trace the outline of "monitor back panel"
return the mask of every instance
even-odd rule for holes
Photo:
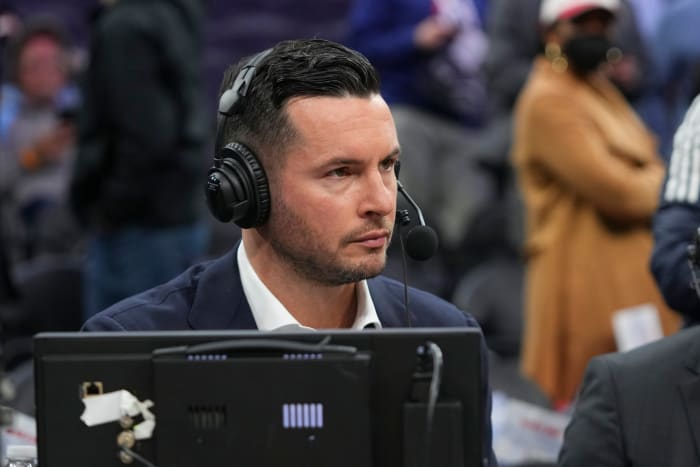
[[[100,386],[103,393],[126,389],[141,401],[152,400],[157,423],[152,438],[136,442],[132,449],[159,467],[191,466],[194,459],[206,459],[199,464],[214,467],[236,465],[362,466],[401,467],[411,464],[404,459],[406,404],[412,391],[416,369],[416,349],[428,340],[440,345],[444,358],[441,399],[460,406],[458,423],[463,442],[462,450],[464,466],[481,465],[483,411],[481,353],[481,336],[477,330],[464,328],[416,328],[363,331],[334,331],[309,333],[275,334],[251,331],[88,333],[44,333],[35,337],[35,376],[39,459],[45,467],[76,465],[91,467],[122,467],[117,440],[124,429],[116,422],[89,427],[82,422],[84,388]],[[335,357],[311,361],[236,357],[193,364],[183,359],[153,358],[154,349],[233,339],[273,338],[315,343],[328,336],[331,344],[350,345],[362,351],[353,357]],[[328,453],[338,456],[334,462],[328,463]],[[318,411],[323,410],[323,423],[319,422]],[[299,453],[299,457],[288,457],[289,451]],[[231,464],[232,459],[246,462]]]

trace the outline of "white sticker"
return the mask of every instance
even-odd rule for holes
[[[658,311],[653,304],[644,304],[633,307],[622,309],[612,315],[613,328],[617,345],[619,351],[623,352],[659,339],[663,337],[663,332]]]
[[[119,420],[122,415],[122,401],[123,393],[129,393],[126,391],[117,391],[113,392],[98,395],[93,395],[82,399],[85,409],[80,418],[87,426],[92,426],[102,424]]]
[[[86,397],[82,399],[85,409],[80,418],[87,426],[91,426],[118,421],[122,416],[127,415],[131,417],[142,415],[144,421],[138,424],[134,428],[134,434],[137,439],[146,439],[150,438],[155,427],[155,416],[149,409],[154,405],[152,401],[148,400],[141,402],[127,390],[120,390],[108,393]]]
[[[492,410],[493,446],[497,459],[501,465],[517,465],[533,463],[539,464],[556,465],[557,457],[563,442],[563,435],[566,427],[570,420],[570,415],[552,411],[536,405],[509,397],[505,393],[493,391]]]

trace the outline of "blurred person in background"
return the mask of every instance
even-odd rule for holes
[[[489,52],[484,60],[484,72],[487,78],[489,97],[489,130],[492,142],[488,156],[499,161],[506,159],[510,148],[512,123],[511,118],[515,102],[530,73],[533,60],[544,48],[543,38],[539,31],[539,13],[542,0],[490,0],[487,30],[489,39]],[[621,0],[617,8],[615,21],[613,25],[613,43],[624,53],[620,60],[608,66],[606,70],[632,106],[647,105],[647,96],[651,91],[650,79],[654,65],[637,20],[637,12],[630,0]],[[646,115],[640,115],[644,120]]]
[[[595,465],[600,466],[696,466],[700,461],[700,445],[697,435],[700,407],[699,391],[700,385],[700,327],[694,326],[672,336],[635,350],[593,358],[589,364],[571,422],[567,428],[559,461],[561,466]],[[669,172],[662,190],[661,204],[653,220],[655,245],[652,261],[652,269],[667,302],[683,315],[687,324],[697,324],[700,314],[700,283],[693,279],[689,260],[688,247],[696,243],[697,230],[700,225],[700,166],[691,162],[700,147],[700,97],[696,97],[676,133]],[[692,267],[699,271],[700,252],[694,252]]]
[[[201,182],[206,169],[209,122],[205,115],[202,76],[204,0],[200,0],[107,1],[95,22],[84,86],[84,104],[79,125],[79,151],[71,186],[71,201],[75,213],[90,231],[84,285],[84,305],[86,318],[121,299],[168,280],[204,255],[207,249],[208,233]]]
[[[52,235],[47,219],[59,213],[66,223],[72,222],[67,206],[67,192],[75,150],[75,134],[74,117],[80,100],[77,88],[73,85],[70,63],[70,41],[61,24],[56,20],[49,18],[37,18],[28,21],[26,25],[9,43],[6,68],[7,78],[0,100],[0,198],[5,206],[5,226],[11,257],[15,260],[30,259],[40,253],[39,243],[42,237]]]
[[[526,207],[526,242],[525,329],[522,360],[523,371],[535,381],[557,406],[569,403],[574,397],[588,362],[593,356],[616,350],[612,321],[613,314],[622,309],[641,305],[653,307],[657,311],[664,333],[677,330],[679,319],[665,304],[649,271],[648,262],[652,247],[650,221],[658,202],[659,191],[665,170],[653,137],[606,74],[606,60],[619,59],[619,53],[611,49],[611,29],[620,0],[544,0],[539,12],[546,46],[545,54],[536,58],[533,70],[516,106],[512,158]]]
[[[11,6],[3,5],[0,8],[0,53],[4,55],[6,52],[8,44],[12,38],[18,34],[22,27],[22,21],[18,13]],[[5,79],[5,71],[4,73],[5,63],[0,62],[0,78]]]
[[[402,180],[424,211],[428,223],[435,228],[440,238],[438,256],[419,268],[418,285],[444,297],[451,297],[451,291],[464,266],[464,239],[477,211],[493,199],[495,190],[494,182],[477,165],[475,151],[479,130],[484,120],[487,97],[481,64],[488,50],[488,42],[483,27],[486,2],[469,0],[354,0],[350,13],[348,42],[351,46],[366,55],[376,67],[382,79],[382,93],[391,109],[402,147]],[[395,252],[390,249],[390,261]]]
[[[697,157],[700,153],[700,97],[696,97],[675,134],[673,151],[666,180],[662,189],[660,205],[653,219],[654,248],[651,263],[651,268],[661,291],[668,304],[682,315],[686,325],[695,325],[700,323],[700,300],[695,289],[700,279],[700,239],[698,235],[700,226],[700,161]],[[688,251],[691,246],[694,250]]]
[[[661,136],[662,147],[670,153],[674,146],[673,137],[691,103],[700,90],[700,43],[697,36],[697,27],[700,22],[700,2],[693,0],[668,0],[657,22],[657,26],[653,34],[651,43],[656,65],[655,76],[663,104],[658,116],[664,123],[664,132]]]

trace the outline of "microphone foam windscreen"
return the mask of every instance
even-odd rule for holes
[[[406,252],[413,260],[423,261],[432,257],[436,252],[438,245],[438,238],[436,232],[430,227],[424,225],[420,225],[411,229],[408,233],[406,239]]]

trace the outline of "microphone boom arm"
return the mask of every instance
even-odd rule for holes
[[[400,181],[397,178],[397,185],[398,189],[401,194],[415,210],[418,215],[420,224],[424,226],[426,225],[423,215],[422,211],[417,204],[408,193]]]

